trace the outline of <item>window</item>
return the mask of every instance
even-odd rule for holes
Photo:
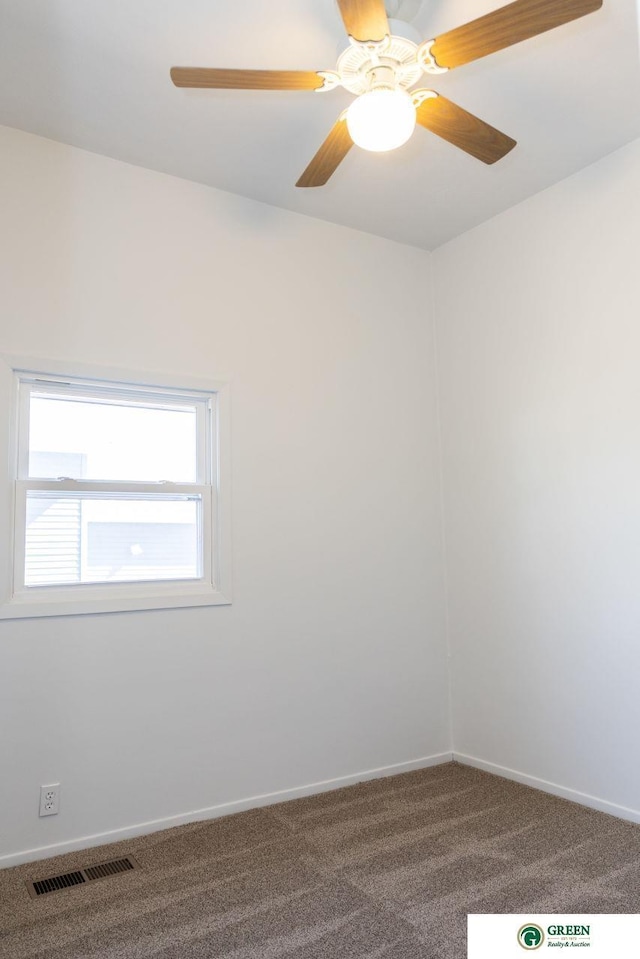
[[[81,375],[67,376],[47,365],[48,372],[35,372],[11,363],[15,443],[9,466],[12,490],[10,577],[0,616],[28,616],[229,603],[228,564],[223,562],[222,548],[226,540],[221,444],[225,430],[224,415],[225,388],[220,385],[207,389]]]

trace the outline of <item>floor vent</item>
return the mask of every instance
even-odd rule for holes
[[[93,865],[82,869],[35,881],[27,881],[26,885],[32,898],[38,898],[43,895],[99,880],[109,878],[115,875],[140,868],[139,863],[131,856]]]

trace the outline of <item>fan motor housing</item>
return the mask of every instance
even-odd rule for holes
[[[421,77],[423,70],[417,59],[418,48],[416,44],[402,37],[391,35],[379,43],[371,44],[352,42],[338,59],[337,68],[342,84],[349,92],[358,95],[368,92],[374,86],[386,86],[394,88],[407,89],[415,84]]]

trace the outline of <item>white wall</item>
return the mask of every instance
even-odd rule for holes
[[[638,763],[640,634],[640,140],[440,249],[433,258],[437,281],[438,352],[440,370],[451,643],[453,655],[454,745],[456,752],[631,809],[640,818],[640,767]]]
[[[0,130],[0,351],[199,376],[232,376],[234,600],[232,607],[0,622],[0,853],[6,865],[39,849],[253,797],[430,757],[450,750],[443,615],[439,475],[430,300],[430,256],[423,252],[110,160],[4,128]],[[39,784],[61,781],[63,806],[58,817],[38,819]]]

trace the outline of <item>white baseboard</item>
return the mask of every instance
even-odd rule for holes
[[[453,760],[458,763],[480,769],[489,773],[518,782],[536,789],[602,812],[636,823],[640,823],[640,811],[613,803],[603,799],[566,787],[502,766],[460,753],[453,752]]]
[[[0,856],[0,869],[6,868],[87,848],[113,843],[177,826],[199,821],[218,818],[235,813],[333,790],[361,782],[400,774],[449,762],[453,759],[452,753],[447,752],[400,763],[289,789],[230,802],[96,834]]]

